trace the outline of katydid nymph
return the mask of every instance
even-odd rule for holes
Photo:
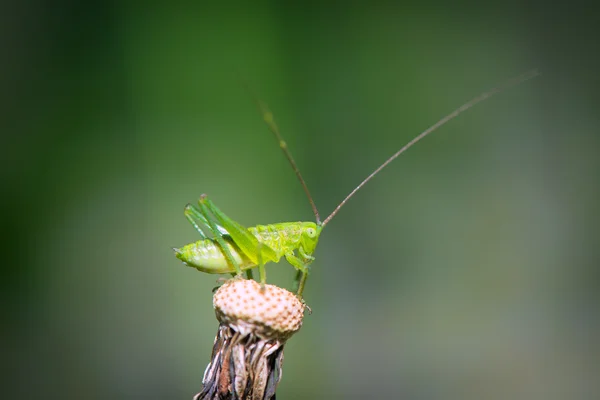
[[[251,269],[258,267],[260,281],[263,286],[266,282],[265,264],[269,262],[279,262],[283,257],[296,269],[295,288],[297,295],[301,298],[309,271],[309,266],[314,260],[313,255],[323,229],[354,194],[378,173],[400,155],[426,136],[470,108],[509,87],[521,83],[538,75],[538,71],[534,70],[509,80],[495,88],[485,92],[467,102],[415,137],[396,152],[368,176],[344,198],[328,217],[321,221],[318,211],[306,184],[285,142],[282,137],[271,113],[263,102],[257,101],[259,111],[293,169],[306,194],[315,216],[316,222],[291,222],[277,223],[246,228],[226,215],[204,194],[200,198],[197,205],[187,204],[183,213],[201,236],[200,240],[182,247],[173,249],[177,257],[186,265],[210,274],[224,274],[229,273],[236,277],[242,277],[242,272],[246,271],[249,278],[252,277]]]

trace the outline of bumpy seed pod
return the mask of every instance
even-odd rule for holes
[[[220,325],[215,339],[211,360],[204,373],[202,391],[195,396],[193,400],[240,399],[263,400],[274,399],[276,388],[282,376],[283,350],[285,342],[301,327],[306,305],[289,291],[273,285],[266,285],[261,291],[261,285],[252,280],[233,279],[221,286],[214,294],[213,303]]]

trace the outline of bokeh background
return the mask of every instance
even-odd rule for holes
[[[199,390],[217,327],[210,298],[217,277],[182,266],[170,249],[199,239],[182,214],[184,205],[206,192],[229,215],[244,225],[314,219],[302,190],[242,85],[246,81],[270,106],[324,217],[354,186],[408,140],[465,101],[505,79],[535,67],[543,74],[476,107],[405,153],[354,197],[323,232],[304,297],[313,310],[301,331],[287,344],[284,376],[277,395],[283,399],[394,398],[419,399],[600,399],[599,227],[600,173],[598,25],[592,7],[576,3],[411,3],[227,2],[170,3],[31,1],[3,5],[0,13],[2,126],[0,143],[2,195],[2,345],[4,398],[87,399],[189,399]],[[268,281],[290,287],[294,270],[285,263],[268,265]]]

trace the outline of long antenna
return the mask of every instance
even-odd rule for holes
[[[516,85],[540,75],[538,71],[534,69],[514,78],[508,80],[502,84],[472,99],[441,119],[433,125],[421,133],[409,142],[389,158],[366,178],[353,190],[345,198],[323,222],[321,225],[324,226],[336,215],[344,204],[361,188],[378,173],[400,155],[429,134],[456,117],[463,112],[471,108],[477,104],[498,93],[512,86]]]
[[[253,96],[259,110],[263,119],[277,140],[279,145],[292,167],[303,188],[313,210],[318,225],[321,225],[321,222],[318,210],[311,196],[307,186],[287,146],[287,144],[283,139],[275,122],[273,115],[266,104],[262,101]]]

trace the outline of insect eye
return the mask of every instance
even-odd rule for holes
[[[312,238],[313,237],[314,237],[316,233],[314,229],[312,228],[308,228],[307,231],[308,236]]]

